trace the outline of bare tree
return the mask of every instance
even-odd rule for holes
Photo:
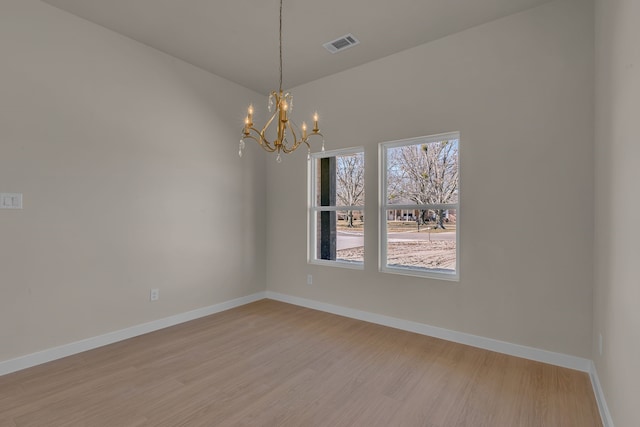
[[[458,187],[458,146],[457,141],[443,141],[437,142],[397,147],[389,150],[388,194],[390,199],[397,199],[400,203],[413,202],[419,205],[453,203],[457,201]],[[433,213],[436,221],[436,228],[444,228],[446,213],[444,209],[435,209]],[[419,221],[428,221],[432,218],[428,211],[421,209]]]
[[[336,157],[336,176],[337,180],[336,196],[341,204],[347,206],[355,206],[364,204],[364,157],[362,153],[339,156]],[[353,211],[348,209],[348,226],[353,228]]]

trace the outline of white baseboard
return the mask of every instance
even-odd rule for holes
[[[266,298],[266,292],[259,292],[254,294],[168,317],[90,338],[8,360],[0,362],[0,376],[58,359],[103,346],[192,320],[220,312]]]
[[[450,330],[425,324],[396,318],[363,311],[274,292],[268,290],[265,297],[275,300],[377,324],[463,344],[518,357],[585,372],[589,374],[603,425],[603,427],[614,427],[613,421],[609,412],[598,377],[595,365],[592,360],[506,342]]]
[[[607,405],[601,385],[598,377],[596,368],[594,363],[591,361],[591,368],[589,373],[597,404],[601,416],[602,422],[604,427],[614,427],[613,421]]]
[[[585,372],[589,374],[604,427],[614,427],[604,396],[593,360],[562,354],[464,333],[406,320],[283,294],[270,291],[258,293],[131,327],[12,359],[0,362],[0,376],[120,341],[244,305],[256,301],[267,298],[309,308],[390,327],[514,356]]]
[[[349,308],[278,293],[267,290],[266,294],[267,298],[352,318],[441,339],[514,356],[567,368],[589,373],[591,372],[592,360],[583,358],[539,349],[446,329],[429,325]]]

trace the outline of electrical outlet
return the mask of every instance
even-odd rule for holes
[[[22,209],[22,193],[0,193],[0,209]]]
[[[158,301],[159,299],[159,289],[155,288],[150,290],[150,301]]]
[[[310,274],[308,274],[307,277],[307,285],[312,285],[313,283],[313,276]]]

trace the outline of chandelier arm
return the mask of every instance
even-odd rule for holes
[[[271,153],[276,151],[277,149],[277,147],[274,147],[267,144],[262,144],[262,148],[266,151]]]
[[[319,136],[323,138],[324,140],[324,137],[322,133],[320,132],[313,132],[309,134],[306,136],[308,137],[301,141],[309,145],[308,141],[310,137],[315,136]]]
[[[260,136],[261,139],[270,144],[268,140],[265,136],[265,134],[267,130],[275,118],[279,113],[279,112],[278,108],[276,110],[271,117],[267,122],[263,128],[259,132],[253,128]]]
[[[251,139],[258,143],[264,150],[268,152],[272,152],[276,151],[276,147],[274,147],[270,145],[268,140],[263,140],[252,135],[246,135],[241,139]],[[259,134],[257,130],[253,128],[249,129],[252,130],[257,133]]]
[[[292,152],[296,150],[299,144],[300,143],[295,143],[291,148],[287,148],[287,147],[284,143],[282,146],[282,151],[286,154],[292,153]]]
[[[282,149],[284,153],[288,154],[296,150],[300,144],[301,142],[302,141],[298,141],[295,131],[292,125],[291,126],[291,121],[288,121],[286,126],[289,130],[293,138],[293,144],[290,148],[285,145],[283,140],[283,149]]]
[[[321,132],[317,131],[314,131],[314,132],[309,135],[308,135],[307,139],[312,136],[320,136],[322,139],[321,151],[325,152],[325,140],[324,136]],[[309,145],[308,142],[307,145]],[[306,143],[306,140],[305,141]]]
[[[258,143],[262,148],[269,152],[272,152],[276,150],[276,146],[269,141],[268,139],[264,138],[262,134],[255,128],[251,127],[248,132],[252,132],[256,134],[255,136],[249,133],[245,133],[242,139],[248,138],[252,139]]]

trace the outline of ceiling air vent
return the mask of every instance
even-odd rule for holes
[[[352,34],[348,34],[335,40],[328,42],[322,45],[330,52],[335,53],[347,49],[360,43]]]

